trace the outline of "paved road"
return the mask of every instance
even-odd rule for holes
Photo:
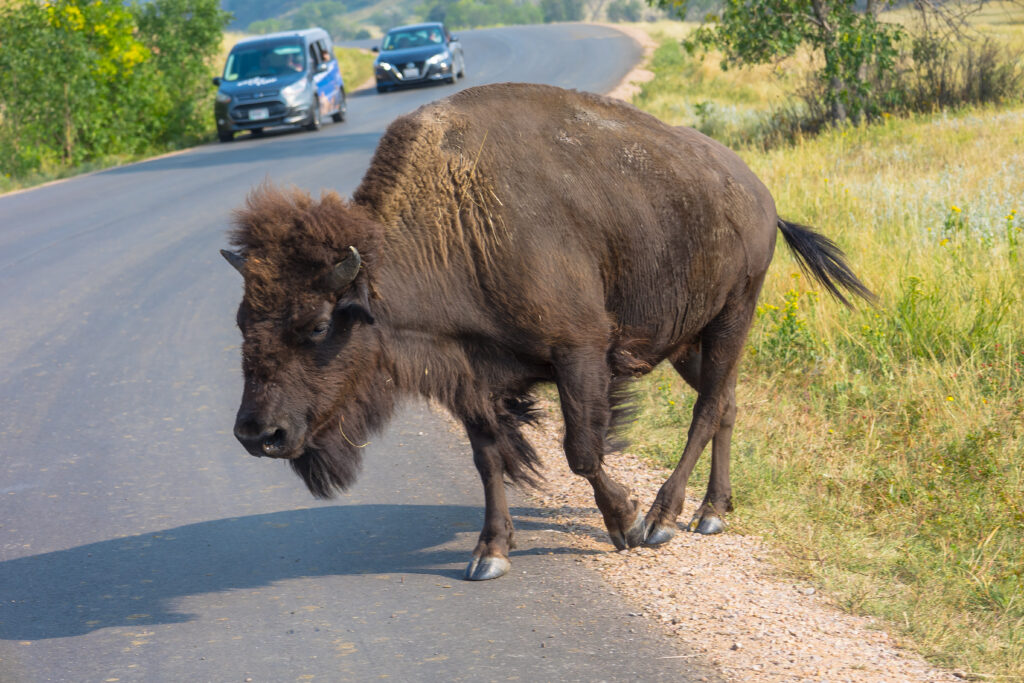
[[[388,121],[455,88],[442,86],[385,95],[353,93],[349,121],[313,133],[289,133],[220,144],[0,198],[0,681],[361,681],[384,677],[400,680],[685,680],[683,651],[629,614],[632,608],[607,593],[597,576],[571,560],[575,552],[521,498],[513,497],[522,548],[514,553],[512,575],[476,585],[459,579],[482,520],[482,495],[464,439],[421,405],[411,405],[368,450],[364,475],[354,491],[336,502],[316,503],[283,463],[248,458],[230,434],[241,386],[234,310],[241,293],[240,278],[218,255],[231,210],[262,179],[351,193]],[[535,81],[602,92],[615,84],[641,53],[636,43],[607,28],[565,25],[463,32],[469,76],[459,87],[504,80]]]

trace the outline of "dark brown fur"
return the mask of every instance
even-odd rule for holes
[[[316,202],[303,192],[260,187],[237,214],[231,238],[244,260],[245,296],[239,310],[246,387],[235,430],[251,450],[288,457],[315,496],[327,496],[352,484],[362,443],[389,418],[399,395],[435,398],[465,423],[485,489],[487,518],[468,575],[488,579],[506,570],[512,531],[501,480],[531,481],[538,460],[518,429],[530,416],[530,387],[547,380],[557,383],[566,424],[565,451],[572,469],[589,480],[616,545],[664,542],[673,533],[688,472],[708,441],[714,438],[712,478],[700,516],[707,532],[729,507],[728,441],[735,412],[735,370],[779,229],[814,276],[839,296],[837,286],[867,296],[833,244],[810,230],[780,220],[768,191],[733,152],[692,130],[671,128],[631,107],[606,98],[541,86],[506,84],[469,89],[393,122],[350,203],[328,192]],[[625,383],[668,358],[699,393],[688,443],[679,466],[641,524],[635,501],[601,469],[608,435],[621,408]],[[332,292],[326,276],[351,246],[362,256],[362,267],[350,288]],[[331,328],[325,339],[310,339],[318,322]]]

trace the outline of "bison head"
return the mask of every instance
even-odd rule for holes
[[[315,496],[326,497],[349,486],[357,474],[363,440],[391,413],[389,380],[382,368],[381,345],[369,299],[370,273],[381,227],[333,193],[323,195],[318,202],[300,191],[285,192],[265,185],[250,195],[244,208],[236,212],[231,240],[237,251],[220,252],[243,276],[246,288],[236,318],[243,337],[242,363],[245,385],[234,428],[236,437],[251,455],[287,459]]]

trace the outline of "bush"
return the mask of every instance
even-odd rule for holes
[[[641,20],[643,15],[643,4],[638,0],[614,0],[608,5],[607,12],[607,17],[609,21],[616,22],[636,22]]]
[[[583,19],[583,4],[582,0],[540,0],[540,7],[543,17],[543,22],[560,22],[579,21]]]
[[[116,155],[137,155],[188,143],[205,134],[211,94],[209,59],[220,48],[221,32],[227,17],[215,0],[161,0],[125,7],[121,3],[81,0],[54,0],[44,5],[17,0],[0,7],[0,70],[7,76],[0,81],[0,174],[17,178],[40,172],[51,172]]]

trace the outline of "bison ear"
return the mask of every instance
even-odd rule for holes
[[[349,246],[349,253],[345,258],[336,264],[330,274],[328,283],[333,292],[340,295],[355,279],[358,274],[361,264],[361,258],[357,250],[354,246]]]
[[[221,248],[220,253],[239,273],[243,273],[243,268],[246,262],[246,259],[236,252],[232,252]]]

